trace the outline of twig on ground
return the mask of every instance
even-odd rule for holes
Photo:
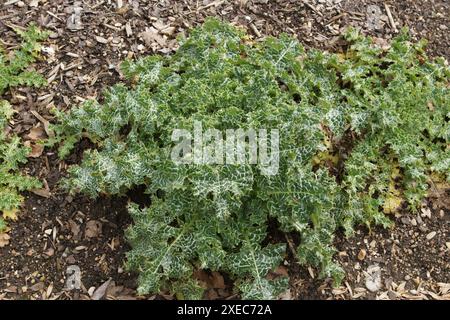
[[[225,0],[217,0],[215,1],[214,1],[204,6],[200,7],[198,7],[196,11],[199,12],[201,10],[203,10],[213,6],[218,6],[225,2]]]
[[[310,9],[316,13],[321,16],[322,16],[324,15],[313,6],[307,2],[303,3],[310,8]]]
[[[397,27],[396,29],[396,25],[391,12],[389,7],[385,2],[384,4],[385,10],[386,10],[389,21],[392,28],[395,33],[398,32]]]
[[[328,21],[327,25],[328,25],[341,18],[348,15],[347,14],[346,12],[345,12],[343,12],[333,17]]]
[[[261,37],[261,33],[260,32],[257,28],[253,23],[248,24],[250,25],[250,27],[255,35],[256,35],[257,38],[260,38]]]
[[[64,21],[60,18],[55,14],[50,11],[47,10],[46,12],[51,16],[60,21]]]

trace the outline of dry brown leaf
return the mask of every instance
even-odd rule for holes
[[[390,47],[390,42],[383,38],[374,37],[372,40],[373,40],[374,44],[380,48],[385,51],[389,49]]]
[[[110,284],[111,280],[112,279],[109,279],[94,291],[91,298],[93,300],[99,300],[105,297],[106,292]]]
[[[41,156],[44,150],[44,146],[40,144],[31,143],[30,141],[25,141],[24,144],[27,147],[31,148],[31,150],[29,154],[28,153],[28,157],[36,158]]]
[[[17,293],[18,291],[18,290],[17,286],[12,285],[7,287],[2,291],[9,293]]]
[[[362,249],[361,249],[358,254],[358,259],[361,261],[365,259],[366,255],[366,250]]]
[[[31,192],[39,196],[46,198],[50,198],[51,194],[49,190],[43,188],[41,189],[35,189],[31,190]]]
[[[49,248],[43,253],[49,257],[52,257],[54,255],[55,251],[52,247]]]
[[[39,144],[35,144],[31,145],[32,152],[31,150],[31,152],[28,156],[33,158],[37,158],[41,156],[44,150],[44,146]]]
[[[27,136],[29,139],[35,141],[40,139],[44,137],[44,133],[45,133],[44,129],[40,126],[38,126],[30,129],[30,133]]]
[[[396,289],[397,292],[402,293],[405,291],[406,282],[404,281],[400,283]]]
[[[91,220],[87,222],[85,232],[85,236],[89,238],[93,238],[97,237],[101,234],[102,230],[102,226],[101,222],[95,220]]]
[[[160,46],[163,47],[165,46],[166,42],[165,38],[160,35],[159,34],[158,30],[152,27],[150,27],[145,31],[140,33],[139,35],[143,40],[145,42],[146,46],[150,47],[156,43]]]
[[[75,237],[79,234],[80,230],[80,228],[78,224],[74,221],[73,220],[69,220],[68,223],[69,223],[70,229],[74,237]]]
[[[210,277],[212,288],[219,289],[225,289],[226,287],[224,280],[224,278],[219,272],[213,271]]]
[[[279,276],[284,276],[288,277],[289,275],[287,268],[284,266],[279,266],[272,272],[275,274]]]
[[[280,300],[293,300],[291,292],[291,290],[289,289],[279,295],[278,298]]]
[[[0,248],[2,248],[9,244],[10,236],[6,233],[0,233]]]
[[[53,291],[53,282],[51,282],[46,291],[46,296],[47,298],[50,297]]]
[[[37,111],[33,110],[30,112],[41,122],[44,127],[44,130],[46,134],[50,137],[54,137],[54,132],[49,128],[50,124],[50,122],[39,114]],[[55,77],[57,73],[56,71],[55,75]],[[58,67],[60,66],[59,64]]]
[[[42,282],[39,282],[35,284],[30,287],[30,289],[35,292],[36,292],[44,290],[45,286],[46,285]]]

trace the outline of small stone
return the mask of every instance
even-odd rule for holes
[[[66,261],[68,264],[72,264],[71,265],[76,263],[76,260],[74,256],[72,255],[71,255],[67,257]]]
[[[418,215],[417,216],[417,222],[419,225],[424,223],[423,222],[422,218]]]
[[[108,42],[108,40],[103,37],[99,36],[96,36],[95,38],[97,42],[104,44],[107,44]]]
[[[422,213],[421,216],[424,217],[431,218],[431,210],[428,208],[423,208],[421,209]]]
[[[366,274],[365,285],[367,289],[371,292],[375,292],[381,289],[382,284],[381,275],[381,270],[379,266],[375,265],[372,265],[368,267]]]
[[[433,231],[431,232],[426,235],[426,239],[429,240],[433,239],[436,235],[436,231]]]
[[[84,28],[81,20],[81,14],[83,10],[84,9],[78,5],[80,4],[76,3],[72,6],[66,8],[66,12],[70,14],[67,19],[66,24],[66,28],[72,31],[76,31],[81,30]]]
[[[51,246],[50,248],[49,248],[44,252],[46,256],[47,255],[48,257],[52,257],[54,255],[55,251]]]
[[[368,29],[373,30],[381,30],[383,25],[381,21],[381,10],[379,6],[375,5],[369,5],[367,8],[367,20],[366,24]]]
[[[448,27],[446,25],[442,24],[439,26],[440,29],[444,31],[448,29]]]
[[[25,6],[25,3],[22,1],[18,1],[16,4],[17,6],[21,8]]]
[[[404,279],[407,281],[408,281],[412,278],[408,275],[406,275]]]
[[[408,225],[411,223],[410,219],[407,217],[403,217],[402,216],[401,221],[403,224]]]
[[[417,226],[417,222],[416,219],[412,218],[411,221],[411,225],[416,226]]]
[[[112,43],[115,44],[120,44],[122,41],[123,40],[119,37],[115,37],[112,39]]]

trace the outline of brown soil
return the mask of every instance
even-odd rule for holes
[[[432,0],[379,1],[321,0],[297,1],[292,0],[180,1],[122,1],[124,7],[116,8],[116,1],[82,1],[82,15],[83,29],[76,31],[67,30],[66,21],[71,16],[74,0],[38,1],[22,0],[9,5],[0,5],[0,28],[2,45],[13,47],[17,42],[11,27],[24,26],[33,20],[52,33],[45,46],[53,48],[54,54],[48,54],[45,60],[36,64],[36,68],[46,77],[54,79],[44,89],[15,89],[6,95],[18,112],[13,129],[27,141],[29,129],[42,125],[30,111],[34,111],[52,122],[51,107],[66,109],[89,97],[99,97],[103,88],[122,79],[117,65],[124,59],[154,53],[170,54],[176,48],[175,37],[192,26],[202,23],[207,16],[216,16],[247,28],[256,38],[286,32],[296,36],[306,47],[336,50],[339,46],[339,33],[349,25],[361,28],[364,32],[383,39],[389,39],[395,34],[383,3],[388,4],[397,29],[408,25],[415,38],[424,37],[431,41],[427,51],[433,56],[450,57],[449,17],[450,9],[448,1]],[[90,199],[77,195],[69,195],[58,186],[58,182],[65,174],[67,165],[78,161],[85,146],[81,146],[66,162],[58,160],[54,150],[47,150],[38,158],[32,159],[24,170],[48,184],[49,197],[26,193],[26,200],[18,221],[11,224],[10,244],[0,249],[0,299],[89,299],[95,290],[111,278],[106,295],[110,299],[135,298],[136,275],[124,272],[125,253],[128,249],[123,233],[130,221],[125,209],[129,197]],[[423,299],[448,297],[450,291],[449,240],[449,193],[441,192],[424,204],[424,213],[415,214],[405,211],[395,217],[395,227],[391,230],[359,228],[353,238],[337,236],[336,243],[339,253],[335,258],[341,262],[347,274],[343,287],[333,289],[329,281],[317,279],[317,271],[299,266],[290,259],[287,266],[291,279],[291,293],[284,298],[307,299],[346,299],[355,298]],[[64,290],[66,270],[69,265],[77,265],[82,270],[82,290]],[[366,290],[365,281],[367,268],[376,264],[381,268],[382,287],[376,294]],[[378,5],[381,10],[378,30],[367,23],[368,5]],[[207,298],[230,297],[229,281],[225,278],[225,289],[210,289]],[[141,38],[140,33],[153,25],[159,37],[157,42]],[[200,276],[210,279],[221,275],[213,274]],[[160,24],[174,28],[163,32]],[[431,239],[426,238],[433,230],[437,234]]]

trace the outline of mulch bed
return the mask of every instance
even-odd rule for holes
[[[118,65],[123,60],[153,53],[170,54],[177,48],[175,38],[191,27],[202,23],[207,16],[215,16],[246,28],[256,39],[285,32],[295,36],[308,48],[339,50],[339,33],[350,25],[361,28],[363,32],[384,40],[390,39],[404,26],[408,26],[414,38],[424,37],[429,40],[428,53],[432,56],[450,57],[449,6],[448,1],[430,0],[379,1],[323,0],[298,1],[294,0],[256,0],[216,1],[200,0],[130,1],[8,0],[0,7],[1,44],[8,48],[18,44],[12,28],[34,22],[52,33],[45,45],[45,59],[34,66],[49,80],[49,85],[43,89],[21,88],[12,90],[6,96],[17,110],[13,130],[33,145],[39,137],[45,138],[44,122],[53,120],[50,110],[54,107],[64,111],[88,98],[100,98],[103,88],[122,80]],[[125,252],[129,249],[123,235],[125,229],[131,222],[125,209],[130,197],[89,199],[80,195],[69,195],[59,187],[58,181],[65,176],[68,165],[79,162],[87,141],[81,143],[71,157],[61,162],[54,150],[40,150],[23,170],[44,182],[45,188],[34,193],[28,193],[18,221],[11,224],[10,244],[0,249],[0,299],[138,299],[173,298],[165,294],[149,297],[135,297],[136,275],[124,271]],[[354,237],[347,239],[340,235],[336,237],[337,257],[348,274],[341,288],[333,288],[329,280],[317,280],[317,270],[300,266],[290,259],[280,271],[291,275],[291,291],[283,295],[283,299],[450,299],[449,191],[437,189],[431,195],[417,215],[405,210],[393,217],[396,226],[391,230],[359,228]],[[209,289],[205,298],[234,298],[227,275],[213,274],[198,274]],[[68,265],[77,265],[82,273],[82,289],[66,290],[65,285]],[[370,291],[374,283],[379,287],[377,292]],[[29,135],[31,128],[42,135]]]

